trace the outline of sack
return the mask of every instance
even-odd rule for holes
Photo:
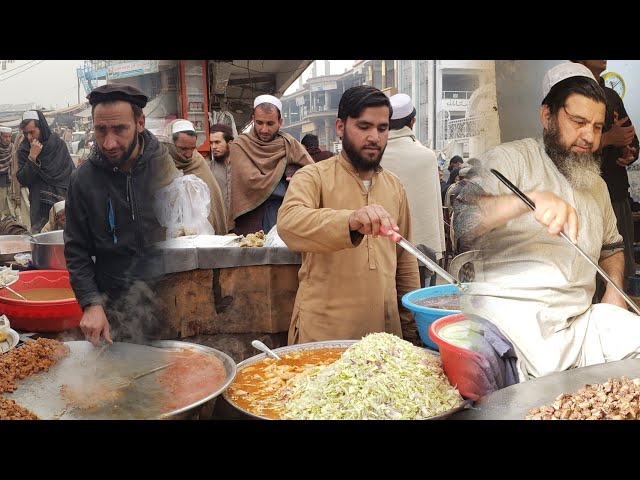
[[[277,231],[277,225],[274,225],[266,236],[265,238],[264,245],[266,247],[287,247],[286,245],[279,235]]]
[[[216,234],[208,219],[211,200],[209,188],[205,182],[193,174],[177,176],[171,183],[157,192],[154,198],[154,212],[160,224],[167,228],[166,237],[167,239],[190,235],[198,235],[202,234],[211,235]]]

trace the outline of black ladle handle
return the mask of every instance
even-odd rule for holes
[[[535,211],[535,203],[514,185],[505,177],[498,171],[494,169],[489,169],[492,173],[527,205],[531,210]]]

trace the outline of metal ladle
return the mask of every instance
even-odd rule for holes
[[[397,243],[406,250],[422,262],[447,281],[457,287],[462,292],[467,289],[467,286],[463,284],[423,253],[416,247],[398,233],[394,231],[390,234],[380,225],[379,231],[384,235],[387,235],[390,239]]]
[[[597,263],[593,261],[585,251],[575,243],[562,231],[558,234],[577,250],[600,274],[624,299],[629,306],[640,316],[640,309],[622,289],[618,287],[615,283],[609,276]],[[535,211],[535,203],[529,198],[498,171],[494,169],[489,169],[493,174],[515,194],[532,210]]]
[[[281,360],[281,358],[274,352],[262,342],[258,340],[253,340],[252,342],[252,346],[257,349],[263,352],[272,357],[276,360]]]

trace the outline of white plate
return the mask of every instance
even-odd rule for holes
[[[0,341],[0,353],[4,354],[16,346],[19,342],[19,335],[14,329],[9,329],[8,336],[4,341]]]

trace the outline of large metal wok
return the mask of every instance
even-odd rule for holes
[[[357,340],[336,340],[332,341],[326,341],[312,342],[282,347],[272,351],[280,356],[283,354],[303,350],[325,348],[343,348],[345,349],[358,342]],[[272,420],[271,418],[254,413],[239,406],[233,401],[225,390],[222,395],[225,402],[242,415],[246,419],[253,419]],[[455,413],[468,407],[471,403],[469,400],[461,402],[461,404],[442,414],[431,417],[427,420],[433,420],[444,419]],[[237,370],[240,371],[245,368],[267,358],[267,354],[264,353],[248,358],[237,365]],[[424,349],[429,353],[439,357],[439,353]]]
[[[206,406],[212,408],[217,396],[233,381],[236,373],[236,365],[232,358],[222,352],[202,345],[177,341],[158,341],[149,346],[115,342],[97,359],[98,349],[86,341],[64,342],[71,350],[70,355],[50,368],[48,372],[41,372],[20,381],[14,394],[3,394],[38,415],[42,419],[180,419],[191,418]],[[186,350],[215,357],[224,364],[225,376],[222,386],[215,386],[198,400],[181,404],[158,379],[158,374],[148,375],[137,380],[121,391],[117,400],[92,409],[84,409],[71,407],[60,393],[62,385],[81,386],[104,382],[108,384],[111,379],[132,378],[139,374],[174,361],[177,355]],[[163,405],[168,403],[181,405],[177,408],[170,409]]]

